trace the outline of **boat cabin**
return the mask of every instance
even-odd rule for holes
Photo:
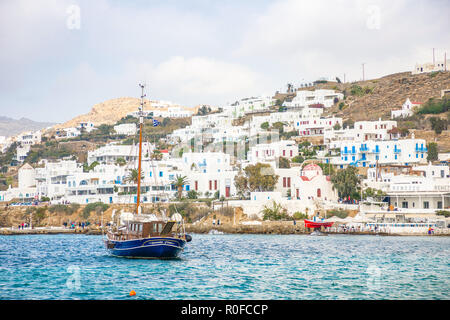
[[[128,233],[131,238],[153,237],[162,236],[160,237],[168,236],[172,236],[172,229],[175,223],[174,221],[167,221],[169,222],[159,221],[146,222],[136,221],[130,221],[128,227]]]

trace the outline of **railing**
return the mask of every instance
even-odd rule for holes
[[[378,149],[374,149],[373,148],[372,153],[376,153],[376,154],[380,153],[380,150]]]
[[[401,149],[394,149],[394,153],[399,154],[397,153],[401,153]]]
[[[358,149],[362,152],[365,152],[369,151],[369,148],[365,146],[361,147]]]
[[[425,147],[416,147],[415,150],[417,152],[426,152],[429,150]]]

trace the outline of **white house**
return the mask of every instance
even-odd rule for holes
[[[258,144],[251,147],[248,153],[247,158],[250,163],[264,162],[273,161],[280,157],[284,157],[290,159],[298,155],[298,146],[295,141],[287,140],[282,140],[277,142],[262,144]]]
[[[89,133],[90,132],[95,129],[96,129],[94,124],[91,122],[80,122],[77,127],[80,131],[85,131]]]
[[[423,166],[416,166],[398,173],[392,171],[374,168],[368,169],[367,178],[363,183],[368,187],[374,188],[382,191],[386,193],[386,199],[387,203],[382,207],[367,209],[367,213],[377,215],[396,216],[403,215],[403,218],[414,217],[424,217],[435,214],[437,210],[442,210],[450,208],[450,180],[449,169],[447,165],[434,165],[430,164]]]
[[[405,139],[403,140],[369,140],[362,142],[342,142],[340,149],[340,156],[327,158],[324,162],[329,163],[330,159],[332,165],[339,168],[343,168],[349,165],[360,167],[373,167],[377,164],[399,164],[404,165],[426,163],[427,153],[426,141],[422,139]]]
[[[328,118],[318,118],[315,117],[311,118],[301,119],[294,122],[294,126],[297,131],[298,129],[298,136],[320,136],[324,134],[325,130],[330,129],[337,125],[342,128],[342,118],[334,118],[336,117]]]
[[[135,135],[137,132],[137,128],[135,123],[123,123],[125,124],[121,124],[114,126],[114,131],[115,129],[116,134],[121,135]]]
[[[341,93],[335,92],[335,90],[319,89],[312,91],[304,90],[300,90],[296,92],[296,96],[290,101],[285,101],[282,106],[289,107],[301,107],[313,105],[318,105],[316,104],[322,105],[326,108],[331,107],[334,103],[335,99],[340,100],[345,96]]]
[[[416,64],[412,72],[412,74],[418,74],[430,72],[445,71],[447,70],[450,62],[450,58],[445,61],[443,60],[435,62],[434,64],[432,63]]]
[[[405,102],[402,106],[402,109],[396,110],[391,110],[391,117],[392,119],[401,117],[402,118],[407,117],[413,115],[413,108],[422,104],[421,102],[411,102],[409,98],[407,98]]]

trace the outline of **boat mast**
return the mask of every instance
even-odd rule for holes
[[[145,103],[144,100],[145,95],[144,92],[145,85],[141,84],[138,85],[141,87],[141,101],[139,109],[139,148],[138,169],[138,175],[137,180],[138,178],[137,187],[137,198],[136,209],[136,213],[139,214],[140,201],[140,197],[141,189],[140,191],[141,183],[141,176],[142,148],[142,142],[143,120],[143,108]]]

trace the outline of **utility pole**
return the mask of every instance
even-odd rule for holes
[[[447,71],[446,66],[446,60],[447,62],[446,55],[446,51],[444,54],[444,71]]]
[[[364,67],[365,63],[362,63],[362,80],[365,81]]]
[[[435,48],[433,48],[433,67],[435,64]]]

